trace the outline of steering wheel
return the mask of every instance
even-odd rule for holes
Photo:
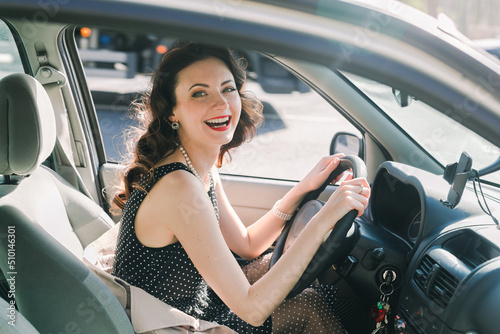
[[[353,223],[357,215],[357,210],[352,210],[342,217],[325,238],[322,244],[299,280],[286,298],[292,298],[306,288],[323,272],[330,266],[344,259],[353,248],[359,236],[359,231],[357,225]],[[332,181],[346,170],[351,169],[354,177],[367,177],[366,165],[358,156],[348,155],[341,158],[340,163],[323,184],[317,189],[308,193],[300,203],[299,208],[290,221],[286,224],[277,240],[275,249],[272,255],[270,262],[269,269],[275,264],[282,255],[284,250],[289,246],[302,230],[311,218],[321,209],[324,204],[316,199],[320,194]]]

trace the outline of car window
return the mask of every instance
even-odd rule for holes
[[[13,35],[7,24],[2,20],[0,18],[0,79],[12,73],[20,72],[24,72],[24,71],[20,55]]]
[[[329,154],[331,141],[337,132],[350,132],[360,136],[359,131],[355,128],[328,103],[315,92],[310,90],[301,92],[297,91],[286,94],[270,94],[265,92],[257,82],[251,81],[248,86],[264,104],[264,123],[258,130],[255,138],[241,147],[234,153],[232,162],[222,168],[222,172],[234,174],[294,180],[301,180],[311,168],[318,162],[320,158]]]
[[[466,152],[473,158],[473,168],[478,170],[491,164],[497,160],[500,155],[500,148],[487,141],[461,124],[465,120],[447,116],[423,102],[408,96],[407,106],[403,107],[397,102],[397,98],[401,99],[401,93],[383,84],[349,73],[344,73],[347,77],[411,137],[441,164],[445,166],[458,160],[462,152]],[[500,184],[500,173],[494,173],[482,177],[486,180]],[[418,156],[414,156],[415,160],[418,160]]]
[[[301,180],[320,158],[329,154],[331,141],[336,132],[349,132],[361,136],[358,130],[353,126],[319,95],[275,62],[260,54],[249,50],[234,50],[247,61],[247,80],[245,89],[253,92],[263,104],[264,121],[253,140],[232,151],[231,162],[225,164],[219,171],[227,174],[290,180]],[[76,32],[76,38],[83,64],[96,108],[108,162],[125,162],[124,132],[129,126],[134,124],[130,117],[129,108],[130,102],[139,97],[138,93],[147,89],[151,74],[163,55],[176,39],[170,38],[161,38],[151,35],[135,35],[118,32],[80,27]]]

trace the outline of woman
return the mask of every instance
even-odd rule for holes
[[[254,259],[269,248],[306,193],[320,186],[338,164],[340,155],[325,158],[275,205],[273,209],[248,228],[243,225],[229,203],[214,165],[221,166],[227,152],[251,137],[261,117],[261,104],[242,89],[246,75],[229,50],[186,42],[166,54],[153,76],[151,93],[146,97],[142,110],[147,127],[135,144],[134,157],[124,176],[124,188],[114,199],[114,204],[123,211],[113,274],[145,290],[167,303],[193,316],[226,325],[239,333],[270,333],[301,333],[341,333],[342,329],[329,306],[334,300],[335,287],[319,286],[305,290],[295,298],[283,301],[300,277],[327,233],[339,219],[353,208],[362,214],[367,205],[370,191],[366,179],[355,179],[344,182],[271,270],[265,273],[269,256],[262,257],[241,269],[232,252],[245,259]]]

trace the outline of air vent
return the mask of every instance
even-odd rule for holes
[[[432,285],[429,290],[429,296],[435,303],[443,308],[447,306],[453,295],[458,285],[458,280],[447,271],[445,269],[441,268],[438,272],[436,277]]]
[[[417,286],[434,302],[441,307],[446,307],[451,299],[457,287],[459,282],[456,278],[443,268],[433,259],[429,255],[425,255],[415,273],[414,280]]]
[[[421,290],[425,292],[427,289],[428,279],[432,270],[433,266],[437,263],[430,256],[426,255],[425,255],[415,273],[414,280],[417,285]]]

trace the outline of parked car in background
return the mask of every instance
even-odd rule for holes
[[[429,16],[396,1],[185,1],[83,0],[45,2],[37,0],[4,0],[0,5],[0,44],[0,86],[0,269],[3,274],[0,295],[10,311],[0,321],[1,331],[29,333],[140,333],[127,316],[122,303],[81,260],[86,247],[115,225],[121,217],[111,215],[109,202],[126,158],[121,139],[127,127],[134,124],[128,104],[148,87],[148,76],[140,76],[140,88],[128,88],[128,76],[107,81],[88,72],[79,29],[85,27],[168,40],[187,39],[231,47],[247,57],[256,75],[249,75],[247,86],[263,101],[265,122],[253,140],[232,153],[233,161],[219,170],[228,199],[247,226],[272,208],[273,204],[298,182],[320,157],[343,150],[363,159],[373,191],[368,210],[353,222],[354,243],[317,280],[338,286],[337,314],[349,334],[371,333],[377,326],[371,315],[381,298],[391,304],[385,325],[390,333],[497,333],[500,269],[500,135],[500,64],[458,32]],[[265,80],[272,84],[275,77],[288,78],[295,88],[280,92],[265,90]],[[329,185],[318,198],[324,202],[337,188]],[[109,99],[98,102],[95,93],[106,91]],[[3,67],[2,58],[21,66]],[[26,89],[12,89],[21,81]],[[255,56],[262,67],[257,72]]]

